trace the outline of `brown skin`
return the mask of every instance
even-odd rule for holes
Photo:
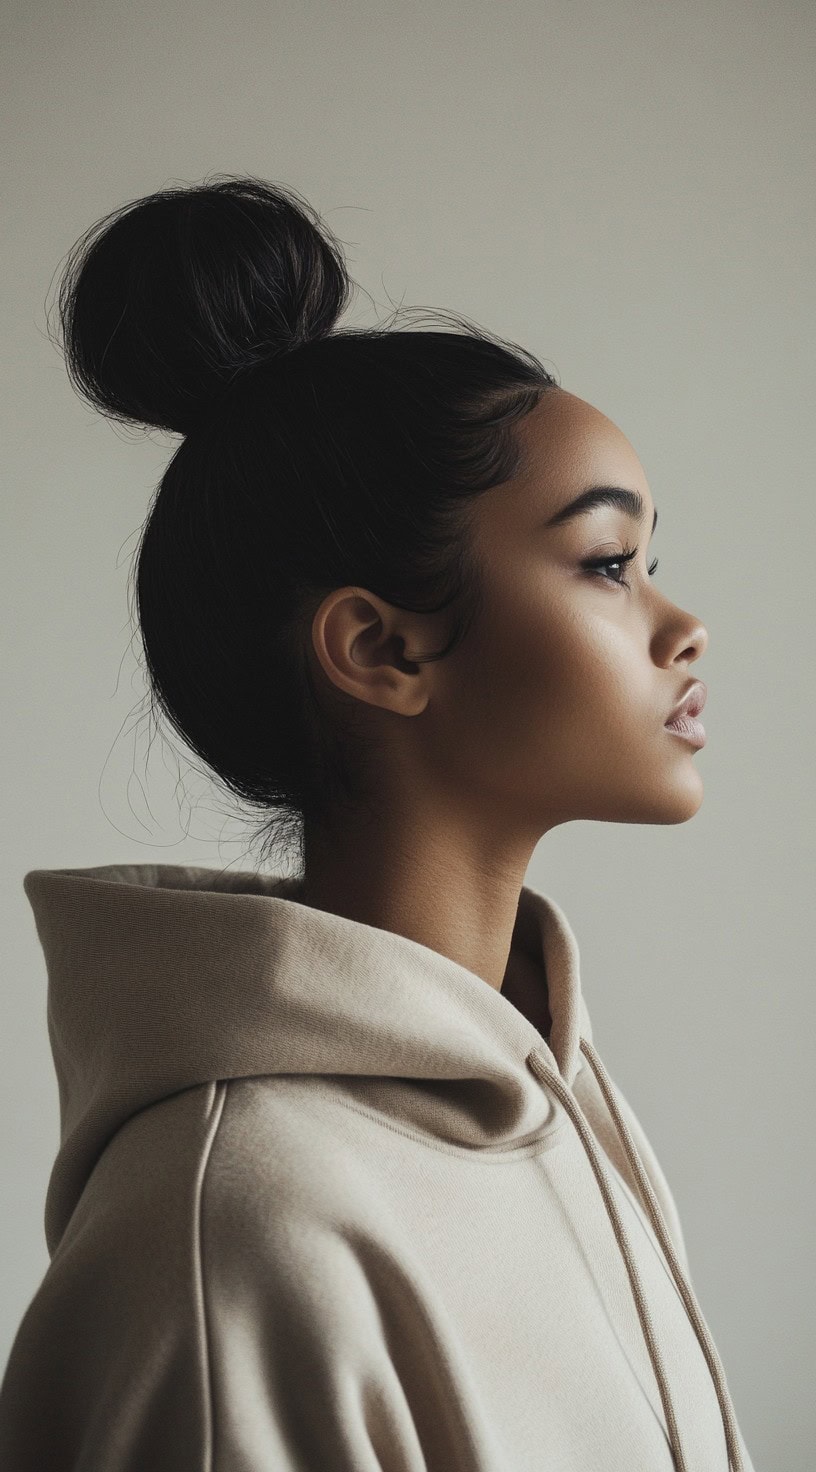
[[[458,649],[439,662],[413,664],[411,656],[442,648],[450,627],[450,614],[408,614],[359,587],[338,588],[324,599],[311,622],[315,676],[369,707],[376,759],[371,772],[377,817],[345,818],[341,830],[321,847],[307,829],[304,903],[406,936],[455,961],[502,990],[521,887],[535,846],[548,830],[573,819],[662,825],[684,822],[697,813],[704,793],[693,746],[662,728],[695,673],[691,667],[707,647],[708,635],[700,619],[671,602],[647,573],[654,506],[640,462],[624,434],[601,412],[566,390],[552,389],[516,428],[530,453],[528,472],[477,498],[476,548],[488,583],[486,609]],[[545,520],[588,486],[602,482],[640,490],[647,514],[640,526],[615,507],[598,508],[565,525],[544,529]],[[547,1034],[539,992],[525,985],[509,998]],[[588,558],[618,554],[628,545],[639,547],[634,561],[593,572],[580,565]]]

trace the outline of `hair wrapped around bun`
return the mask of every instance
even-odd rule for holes
[[[135,558],[136,605],[153,717],[160,715],[225,789],[258,816],[262,864],[305,848],[312,831],[327,837],[349,812],[379,801],[371,782],[371,733],[365,699],[350,700],[313,656],[313,618],[327,592],[353,584],[396,608],[433,618],[414,662],[444,659],[463,641],[479,616],[485,585],[471,533],[474,502],[517,475],[527,453],[515,427],[558,382],[534,355],[451,312],[398,309],[416,325],[337,326],[351,288],[338,243],[295,191],[255,179],[220,176],[215,182],[157,193],[127,205],[92,226],[70,253],[59,296],[68,371],[79,393],[112,417],[183,434],[153,498]]]
[[[251,178],[223,178],[197,186],[163,190],[113,211],[89,229],[71,249],[60,287],[59,306],[67,368],[76,389],[97,408],[114,418],[186,434],[235,379],[248,369],[310,341],[328,335],[348,301],[350,284],[339,244],[309,204],[292,189]]]

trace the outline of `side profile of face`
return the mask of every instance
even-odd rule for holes
[[[362,589],[337,589],[323,601],[311,624],[315,658],[332,685],[370,706],[372,726],[378,734],[376,779],[388,812],[414,814],[418,823],[440,813],[464,832],[476,813],[485,832],[524,840],[530,850],[548,829],[572,819],[669,824],[693,817],[703,799],[695,746],[664,726],[697,671],[693,667],[708,645],[702,622],[662,593],[649,548],[655,509],[642,467],[628,439],[604,414],[566,390],[552,389],[516,427],[528,456],[523,474],[477,498],[474,543],[484,577],[485,607],[462,644],[440,662],[414,663],[411,656],[443,647],[451,616],[405,614]],[[588,487],[623,487],[640,496],[643,514],[637,521],[619,504],[598,504],[576,516],[552,519]],[[613,560],[635,546],[637,555],[627,563]],[[611,559],[605,568],[587,565],[598,558]]]

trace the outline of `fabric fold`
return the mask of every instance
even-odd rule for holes
[[[47,969],[48,1027],[59,1091],[60,1137],[44,1203],[49,1266],[19,1326],[0,1391],[0,1462],[5,1472],[295,1472],[539,1472],[548,1465],[612,1472],[752,1472],[722,1366],[695,1297],[677,1205],[640,1120],[599,1059],[583,990],[577,941],[559,904],[528,885],[522,886],[502,990],[418,941],[305,905],[298,878],[182,865],[127,864],[28,872],[24,879]],[[535,997],[530,1016],[551,1018],[547,1037],[509,997]]]

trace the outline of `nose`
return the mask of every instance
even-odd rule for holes
[[[676,663],[691,663],[699,659],[705,652],[708,646],[708,634],[705,626],[700,620],[673,605],[655,631],[655,655],[666,668]]]
[[[708,644],[708,634],[703,622],[694,620],[693,627],[691,634],[686,636],[684,655],[690,662],[699,658],[706,651]]]

